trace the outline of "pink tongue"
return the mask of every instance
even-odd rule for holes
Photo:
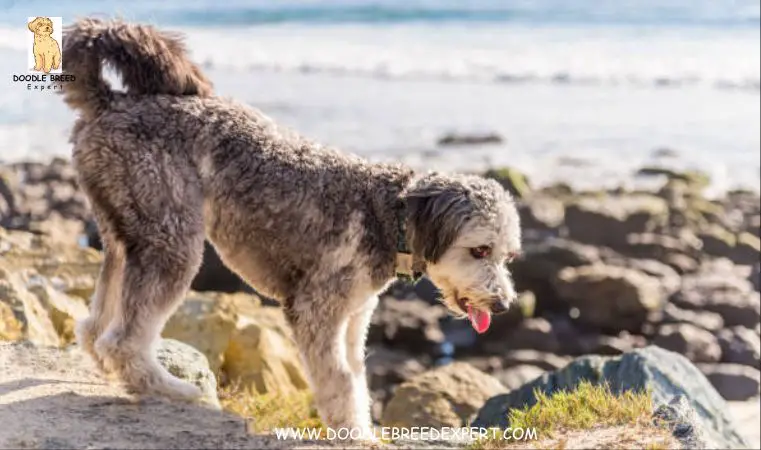
[[[474,329],[480,334],[481,334],[487,331],[490,325],[491,321],[491,316],[490,312],[476,309],[469,305],[467,306],[468,314],[469,318]]]

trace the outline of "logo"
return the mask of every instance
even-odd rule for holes
[[[29,72],[36,73],[49,73],[58,74],[62,73],[63,64],[60,44],[62,41],[62,17],[42,17],[29,17],[27,25],[30,32],[28,39],[27,51]]]
[[[27,40],[27,50],[26,67],[22,73],[11,74],[13,82],[30,91],[46,92],[63,90],[63,83],[76,81],[74,75],[63,73],[64,62],[62,58],[62,51],[61,47],[63,30],[63,22],[62,17],[39,16],[27,18],[25,36]],[[24,66],[20,65],[19,69]]]

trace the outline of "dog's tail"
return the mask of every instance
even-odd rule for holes
[[[159,31],[150,26],[128,24],[121,21],[106,22],[95,19],[82,19],[64,29],[62,59],[66,75],[74,75],[74,81],[63,82],[64,99],[69,106],[80,111],[85,119],[93,119],[108,108],[113,98],[113,93],[108,82],[103,77],[100,64],[104,63],[115,69],[128,93],[135,95],[163,94],[209,96],[212,92],[212,85],[196,65],[189,60],[180,36]]]

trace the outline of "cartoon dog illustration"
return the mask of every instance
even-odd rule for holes
[[[46,17],[37,17],[27,25],[29,30],[34,33],[34,40],[33,51],[35,63],[34,70],[48,73],[53,69],[59,69],[61,62],[61,53],[59,44],[51,35],[53,32],[53,23],[51,19]]]

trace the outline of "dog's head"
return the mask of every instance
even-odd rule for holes
[[[407,211],[407,239],[414,259],[426,261],[426,275],[440,289],[444,305],[458,317],[468,317],[476,331],[483,333],[489,327],[492,313],[505,312],[517,296],[507,266],[521,252],[521,235],[518,212],[511,196],[497,182],[479,177],[462,175],[450,176],[431,174],[415,181],[404,193]]]
[[[28,25],[29,30],[33,32],[36,35],[50,36],[53,32],[53,24],[52,20],[46,17],[37,17],[32,21]]]

